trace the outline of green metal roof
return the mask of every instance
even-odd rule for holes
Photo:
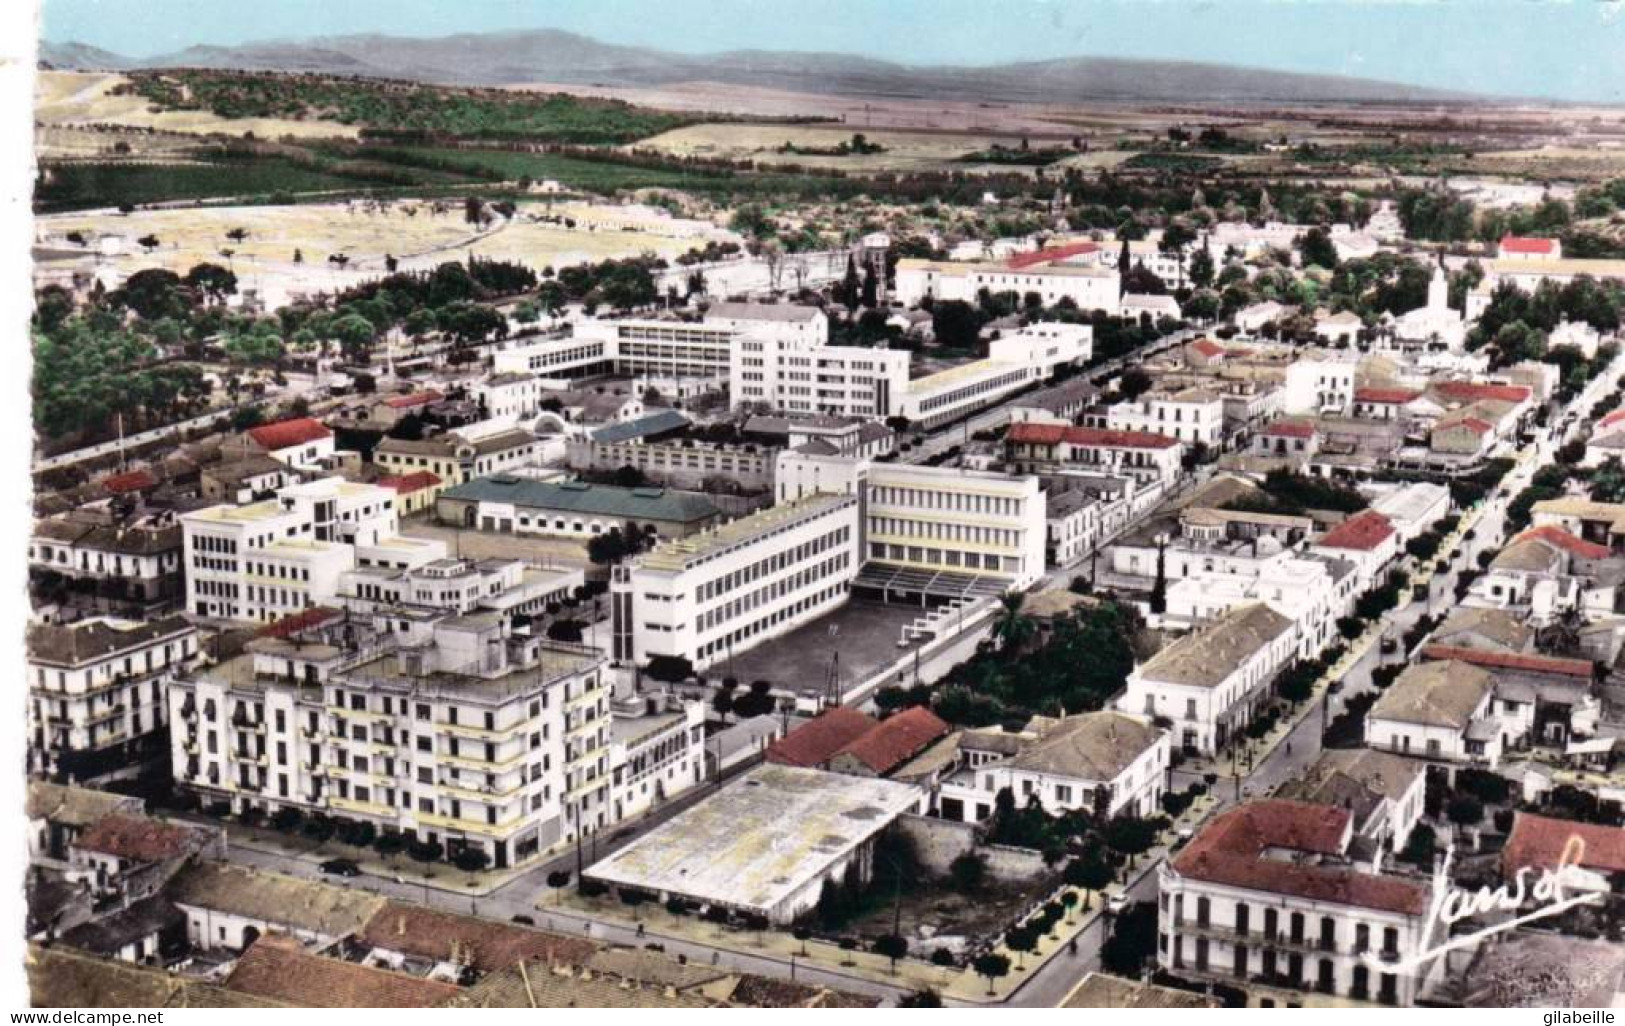
[[[630,518],[693,524],[719,515],[719,509],[703,494],[656,488],[627,488],[576,481],[547,482],[504,474],[473,480],[446,490],[440,496],[445,499],[512,504],[517,507],[563,511],[622,519]]]

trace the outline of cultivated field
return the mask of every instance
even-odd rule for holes
[[[1021,145],[1021,134],[940,131],[864,130],[848,125],[793,125],[714,123],[685,127],[639,142],[628,148],[656,150],[678,156],[718,157],[733,160],[752,160],[762,164],[791,164],[856,171],[897,171],[984,170],[1017,171],[1020,167],[963,162],[959,158],[998,145],[1013,149]],[[832,149],[849,140],[860,131],[868,142],[883,147],[885,152],[871,154],[825,155],[778,151],[786,144],[803,149]]]
[[[461,204],[447,204],[438,211],[427,202],[402,201],[382,204],[351,203],[144,210],[128,214],[70,214],[42,217],[36,223],[41,242],[55,250],[74,250],[66,235],[77,231],[90,241],[104,235],[118,236],[120,253],[102,260],[125,275],[147,267],[164,267],[181,273],[200,262],[230,263],[246,287],[294,292],[328,291],[384,272],[386,253],[398,258],[401,270],[422,269],[477,253],[481,257],[521,261],[539,269],[652,252],[671,257],[703,243],[704,239],[678,240],[637,231],[576,229],[532,222],[529,217],[546,213],[544,204],[523,204],[516,219],[480,232],[465,222]],[[327,260],[333,254],[344,254],[351,261],[342,271]],[[158,245],[148,252],[137,240],[155,236]],[[226,235],[237,228],[248,232],[239,242]],[[87,249],[84,263],[95,260]],[[732,237],[719,230],[717,238]]]
[[[195,136],[216,133],[238,136],[250,131],[258,138],[298,137],[303,138],[336,137],[357,138],[359,129],[329,121],[258,118],[225,119],[203,111],[155,111],[147,100],[135,95],[110,95],[111,90],[128,79],[118,74],[45,71],[38,76],[35,118],[41,129],[41,157],[64,155],[46,152],[47,145],[71,147],[95,141],[93,135],[83,131],[84,126],[115,124],[124,127]]]

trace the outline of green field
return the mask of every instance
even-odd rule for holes
[[[80,209],[228,197],[268,197],[278,192],[359,191],[366,185],[355,178],[312,169],[287,161],[267,160],[180,164],[63,164],[47,167],[48,180],[41,180],[35,195],[35,210],[45,213]]]

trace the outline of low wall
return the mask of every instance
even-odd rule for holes
[[[911,839],[921,865],[936,875],[946,876],[954,859],[973,849],[986,858],[989,875],[999,881],[1024,882],[1046,873],[1047,869],[1039,852],[1005,846],[977,844],[978,828],[972,824],[939,818],[905,814],[896,821],[896,828]]]

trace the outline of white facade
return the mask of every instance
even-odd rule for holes
[[[496,374],[471,386],[470,392],[474,399],[482,404],[487,418],[504,420],[510,423],[536,416],[544,391],[540,378],[526,370]]]
[[[1085,364],[1092,354],[1092,327],[1054,322],[1039,322],[994,340],[989,345],[989,358],[906,382],[897,412],[915,425],[929,427],[948,422],[993,403],[1018,390],[1045,380],[1061,366]]]
[[[699,534],[666,543],[616,568],[611,582],[612,658],[642,665],[659,656],[689,660],[698,669],[754,647],[841,606],[861,562],[859,501],[853,496],[815,493]]]
[[[1171,719],[1176,743],[1187,752],[1212,756],[1222,749],[1236,733],[1246,726],[1266,695],[1275,675],[1297,655],[1297,632],[1294,622],[1259,603],[1234,609],[1199,630],[1176,641],[1131,673],[1117,707],[1126,713]]]
[[[1357,361],[1350,359],[1323,358],[1297,360],[1287,366],[1281,397],[1281,410],[1288,414],[1345,414],[1353,409],[1356,384]]]
[[[187,611],[195,615],[222,619],[267,622],[331,600],[339,591],[340,576],[355,564],[355,545],[373,545],[394,535],[399,524],[392,490],[330,478],[281,489],[276,498],[241,506],[214,505],[182,516]]]
[[[1368,953],[1392,961],[1417,954],[1421,948],[1426,889],[1419,884],[1348,865],[1335,844],[1302,853],[1291,830],[1235,830],[1212,845],[1224,848],[1224,869],[1209,869],[1177,859],[1159,866],[1158,964],[1164,971],[1193,980],[1211,980],[1249,991],[1251,1003],[1342,1005],[1352,1001],[1409,1007],[1421,986],[1411,972],[1384,972],[1365,964]],[[1272,820],[1291,814],[1315,819],[1325,812],[1349,820],[1346,812],[1289,802],[1269,802],[1233,809],[1226,817],[1257,815],[1259,806],[1272,806]],[[1192,849],[1208,847],[1207,832],[1225,829],[1226,823],[1214,823],[1193,841]],[[1234,864],[1247,859],[1260,864],[1248,873]],[[1248,850],[1248,838],[1258,838],[1262,851]],[[1346,847],[1352,831],[1345,822],[1341,846]],[[1278,861],[1283,871],[1271,873],[1272,861]]]
[[[1170,734],[1151,727],[1142,719],[1115,712],[1098,712],[1063,718],[1030,742],[1022,741],[1027,748],[1014,756],[969,766],[943,781],[938,800],[944,817],[970,822],[984,821],[983,810],[992,810],[999,792],[1009,789],[1019,809],[1034,800],[1051,816],[1079,810],[1095,814],[1147,817],[1159,815],[1165,775],[1171,760]],[[1089,734],[1087,760],[1050,756],[1045,747],[1060,748],[1068,741],[1055,735],[1073,733],[1076,723],[1078,735]],[[1090,772],[1087,765],[1099,759],[1103,765],[1124,763],[1109,779],[1104,772]],[[1135,745],[1143,736],[1149,742],[1134,752],[1123,752],[1120,746],[1131,736]],[[1121,724],[1124,740],[1115,745],[1106,735],[1114,724]],[[1077,722],[1086,718],[1107,723],[1105,727]]]
[[[705,775],[705,704],[689,700],[673,710],[645,711],[614,709],[611,731],[611,814],[617,821],[637,816],[701,783]]]
[[[763,404],[774,409],[798,413],[816,413],[883,418],[897,413],[909,384],[910,355],[907,351],[819,345],[809,346],[775,337],[750,335],[740,339],[731,350],[730,377],[731,399],[737,404]]]
[[[993,293],[1012,291],[1022,295],[1037,293],[1045,306],[1052,306],[1064,299],[1069,299],[1083,311],[1102,310],[1112,315],[1119,311],[1120,289],[1115,267],[1059,263],[1014,269],[1001,264],[936,262],[925,260],[905,259],[899,261],[896,270],[896,298],[906,306],[915,306],[928,295],[938,300],[976,301],[979,292],[984,288]]]
[[[409,647],[389,642],[350,653],[329,645],[260,640],[239,658],[175,682],[169,692],[174,776],[178,785],[209,799],[270,811],[288,807],[371,823],[444,844],[449,852],[464,846],[479,848],[499,867],[517,864],[587,831],[609,826],[609,710],[600,657],[585,650],[510,634],[504,616],[483,614],[444,620],[433,627],[431,643]]]
[[[102,618],[65,625],[30,625],[27,649],[29,768],[42,773],[59,773],[82,779],[116,773],[137,766],[139,752],[132,747],[155,737],[166,723],[165,687],[176,674],[191,666],[200,655],[196,630],[179,616],[144,623]]]
[[[1045,568],[1046,499],[1036,476],[1012,477],[991,472],[917,466],[787,452],[780,455],[776,473],[776,494],[780,504],[819,492],[859,495],[863,501],[863,558],[866,564],[991,578],[1002,588],[1026,588],[1041,578]]]
[[[1149,393],[1136,401],[1118,403],[1107,408],[1106,426],[1113,430],[1146,432],[1164,435],[1189,445],[1202,444],[1215,448],[1223,441],[1224,405],[1221,396],[1199,389],[1189,389],[1174,393]]]

